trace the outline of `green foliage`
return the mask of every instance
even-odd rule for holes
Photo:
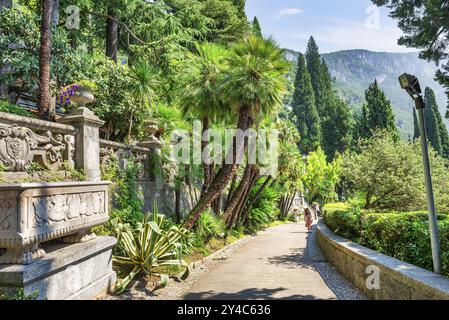
[[[28,174],[32,174],[37,172],[41,172],[45,170],[43,166],[42,165],[38,163],[33,161],[26,169],[26,171]]]
[[[441,156],[442,152],[442,144],[439,127],[438,120],[435,112],[439,112],[436,105],[436,99],[433,90],[427,87],[425,90],[424,99],[425,99],[426,107],[424,110],[424,115],[428,140],[430,144],[436,152],[437,151]]]
[[[255,16],[252,23],[252,31],[254,35],[261,37],[263,36],[262,33],[261,27],[258,20],[256,16]]]
[[[306,160],[306,165],[303,177],[304,190],[304,194],[309,203],[316,202],[325,203],[336,198],[336,194],[335,189],[340,180],[341,168],[341,157],[337,157],[331,162],[327,162],[326,156],[322,150],[319,149],[315,152],[310,153]]]
[[[40,20],[38,15],[22,6],[18,5],[11,9],[4,9],[0,11],[0,24],[1,28],[0,37],[0,67],[9,66],[10,71],[0,74],[0,81],[4,83],[12,84],[19,79],[23,81],[21,90],[28,89],[32,89],[38,86],[39,65],[38,61],[39,57],[38,53],[40,41]],[[70,82],[70,80],[77,72],[80,68],[80,60],[75,50],[72,49],[67,46],[68,41],[66,32],[62,29],[57,32],[53,29],[52,40],[52,53],[51,78],[58,80],[52,84],[54,92],[57,92],[58,88]]]
[[[184,279],[188,277],[188,268],[185,262],[182,258],[182,246],[181,241],[187,237],[188,231],[173,225],[167,227],[164,223],[164,216],[158,214],[156,208],[153,213],[145,216],[142,222],[137,224],[134,228],[127,224],[118,223],[115,227],[119,247],[122,253],[122,256],[113,255],[113,262],[130,266],[132,270],[129,275],[120,281],[116,288],[116,293],[122,293],[136,276],[143,274],[151,277],[157,275],[160,279],[159,285],[155,289],[164,288],[168,283],[168,276],[164,274],[160,274],[156,273],[155,268],[173,266],[180,266],[185,267],[185,272],[181,278]]]
[[[266,188],[263,192],[260,197],[251,210],[249,214],[248,225],[248,229],[254,232],[262,229],[267,227],[274,221],[275,221],[279,213],[278,203],[280,198],[279,192],[273,188]]]
[[[314,151],[320,146],[321,138],[321,131],[319,114],[315,102],[315,94],[313,89],[310,75],[306,67],[305,57],[299,53],[298,60],[298,65],[295,83],[295,90],[293,94],[292,107],[294,115],[295,113],[297,126],[301,139],[299,142],[299,147],[302,153],[307,154],[310,152]]]
[[[425,90],[425,101],[426,105],[425,112],[426,123],[426,127],[428,134],[429,141],[436,151],[442,156],[447,159],[449,159],[449,136],[448,131],[443,121],[436,99],[434,91],[428,87]]]
[[[364,205],[366,209],[407,211],[426,209],[424,174],[421,149],[419,142],[410,143],[402,141],[397,141],[388,133],[377,132],[372,139],[362,141],[359,145],[360,152],[348,152],[343,156],[342,175],[344,180],[348,182],[353,192],[363,192],[365,198]],[[448,201],[447,194],[449,178],[447,170],[448,164],[446,160],[437,155],[435,151],[431,149],[430,158],[434,182],[435,196],[438,210],[442,212],[448,212]]]
[[[324,209],[324,220],[327,226],[333,231],[339,235],[377,251],[428,270],[433,270],[428,218],[428,214],[424,212],[411,212],[399,213],[395,212],[381,213],[376,213],[368,212],[351,208],[348,211],[343,208],[340,210],[330,210],[326,206]],[[449,275],[449,216],[445,215],[440,215],[438,224],[443,264],[443,274]]]
[[[0,112],[4,112],[13,114],[23,116],[34,118],[36,117],[33,113],[29,112],[26,110],[16,105],[14,105],[6,101],[0,100]]]
[[[364,106],[362,116],[359,120],[362,122],[358,124],[358,128],[361,130],[358,134],[358,138],[369,138],[378,130],[384,130],[391,133],[397,140],[399,137],[394,116],[390,102],[386,97],[384,93],[380,88],[376,79],[365,92],[366,106]]]
[[[225,226],[223,222],[220,218],[216,216],[209,210],[202,213],[200,217],[197,221],[195,227],[195,232],[197,236],[203,243],[207,243],[210,239],[214,238],[222,238],[225,230]]]
[[[134,226],[142,220],[143,216],[142,207],[143,209],[143,203],[141,195],[138,189],[137,181],[137,177],[141,170],[141,165],[134,161],[133,156],[126,159],[123,169],[120,167],[117,160],[112,160],[105,171],[103,168],[102,179],[112,181],[113,183],[111,190],[114,203],[114,208],[110,214],[112,220],[117,218],[124,223]]]
[[[23,289],[18,289],[15,294],[11,295],[7,294],[0,294],[0,301],[3,300],[19,300],[23,301],[36,300],[39,294],[37,290],[30,295],[27,295],[25,294]]]
[[[318,112],[321,129],[321,146],[325,153],[329,162],[333,160],[337,152],[343,153],[348,148],[351,139],[352,117],[348,107],[336,94],[334,90],[334,85],[326,62],[322,59],[317,45],[313,37],[311,37],[307,46],[306,56],[307,68],[311,78],[311,83],[314,91],[316,107]]]
[[[233,46],[226,60],[227,67],[223,75],[222,85],[225,99],[231,103],[234,107],[249,106],[252,116],[257,120],[272,114],[275,110],[283,104],[283,97],[287,90],[287,84],[285,76],[287,74],[289,66],[284,57],[284,52],[279,47],[277,43],[271,38],[266,39],[254,36],[249,37]]]
[[[351,142],[351,132],[353,124],[352,121],[352,116],[347,104],[337,97],[333,97],[324,115],[321,120],[322,134],[322,147],[327,157],[327,161],[331,161],[335,158],[336,154],[342,154],[348,149]]]

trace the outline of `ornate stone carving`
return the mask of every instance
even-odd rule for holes
[[[0,199],[0,231],[7,231],[11,229],[12,223],[10,220],[13,216],[13,212],[15,208],[13,200],[7,199]]]
[[[34,228],[38,228],[44,226],[52,226],[61,222],[69,221],[75,219],[85,216],[89,217],[98,214],[103,214],[105,209],[104,205],[105,197],[104,192],[92,192],[90,193],[68,194],[59,194],[51,196],[41,197],[37,197],[33,199],[34,219]]]
[[[74,147],[74,136],[58,134],[54,136],[49,130],[39,135],[29,128],[15,125],[10,125],[0,124],[0,164],[6,167],[6,171],[25,171],[27,167],[31,164],[33,160],[37,161],[47,169],[54,170],[60,167],[64,160],[64,152],[69,146],[70,152],[65,158],[67,161],[73,159]]]
[[[59,183],[31,184],[7,185],[0,185],[0,248],[7,249],[6,254],[0,256],[0,263],[23,263],[28,263],[37,258],[42,256],[42,251],[37,246],[42,242],[57,238],[62,238],[72,235],[74,236],[64,239],[70,242],[87,241],[96,237],[89,230],[93,227],[103,224],[108,221],[108,182],[63,182]]]

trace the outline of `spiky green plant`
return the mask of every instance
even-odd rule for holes
[[[160,280],[159,284],[154,290],[165,287],[168,284],[169,276],[164,274],[158,274],[154,268],[165,266],[180,266],[185,267],[185,271],[180,278],[184,280],[189,276],[189,270],[187,264],[182,258],[182,240],[188,236],[188,230],[169,224],[164,224],[165,216],[158,214],[156,206],[152,213],[145,216],[142,223],[138,223],[134,230],[127,224],[118,223],[114,229],[118,231],[119,251],[123,256],[113,256],[113,261],[120,264],[129,265],[133,267],[132,271],[116,286],[116,293],[122,293],[136,276],[143,274],[150,276],[159,276]]]

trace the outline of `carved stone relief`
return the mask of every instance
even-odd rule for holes
[[[37,161],[47,169],[54,170],[59,169],[64,160],[73,163],[75,141],[73,136],[69,135],[56,134],[55,137],[49,130],[39,135],[29,128],[10,125],[0,124],[0,164],[5,167],[6,171],[11,171],[16,172],[21,171],[25,171],[33,161]]]

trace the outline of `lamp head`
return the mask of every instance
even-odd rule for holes
[[[405,73],[399,77],[399,81],[402,88],[402,89],[406,90],[408,94],[413,98],[411,99],[417,100],[420,96],[421,98],[422,91],[420,86],[419,81],[415,76]]]

